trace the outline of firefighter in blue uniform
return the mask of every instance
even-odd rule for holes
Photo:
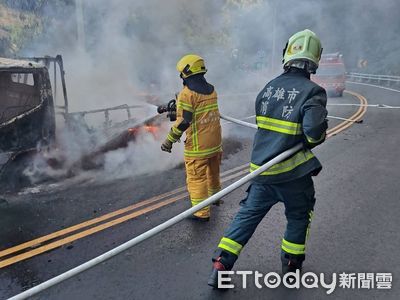
[[[283,64],[284,72],[267,84],[257,97],[255,107],[258,130],[255,136],[250,167],[251,171],[255,170],[279,154],[299,143],[304,143],[304,148],[284,161],[273,166],[254,179],[247,191],[247,198],[243,200],[239,211],[218,245],[213,261],[213,268],[208,284],[217,288],[218,270],[231,270],[242,249],[251,237],[260,222],[275,203],[284,202],[287,224],[286,231],[282,240],[281,249],[282,273],[286,273],[301,269],[305,256],[305,245],[313,212],[315,202],[312,176],[317,175],[322,167],[319,161],[314,155],[310,149],[322,143],[325,139],[327,127],[326,91],[315,83],[310,80],[310,74],[315,73],[318,66],[322,51],[320,40],[312,31],[306,29],[295,34],[289,39],[283,52]]]

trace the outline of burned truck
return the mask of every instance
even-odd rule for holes
[[[73,168],[94,168],[101,167],[103,155],[107,152],[127,146],[129,142],[134,141],[139,134],[151,134],[155,136],[160,123],[155,106],[144,103],[140,105],[130,105],[124,104],[116,106],[85,111],[69,112],[68,101],[64,67],[61,55],[54,57],[49,56],[14,59],[0,58],[0,192],[7,186],[14,190],[29,184],[23,174],[33,157],[41,153],[49,165],[57,168],[70,167],[62,164],[66,161],[62,147],[57,141],[56,130],[56,122],[58,126],[61,118],[63,130],[74,132],[75,130],[86,131],[85,142],[92,141],[85,151],[72,164]],[[94,128],[87,125],[85,117],[99,114],[104,115],[102,125]],[[125,113],[125,118],[112,123],[111,113],[118,112]],[[137,111],[147,107],[154,111],[153,115],[145,118],[143,113]],[[49,155],[55,149],[59,150],[60,156],[56,157]],[[56,100],[58,94],[61,99]],[[131,112],[136,109],[136,114]],[[57,91],[59,84],[61,89]]]
[[[38,147],[49,147],[55,140],[55,112],[50,81],[48,71],[45,64],[39,62],[4,58],[0,58],[0,179],[6,179],[12,175],[11,173],[5,174],[8,165],[30,155],[38,150]]]

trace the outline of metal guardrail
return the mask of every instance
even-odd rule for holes
[[[110,112],[113,111],[122,110],[126,110],[127,114],[127,120],[131,120],[132,116],[131,109],[134,109],[144,107],[144,105],[130,105],[125,104],[117,106],[108,108],[91,110],[75,112],[67,112],[69,113],[60,112],[57,114],[62,114],[66,120],[67,120],[69,116],[79,115],[78,116],[84,117],[88,114],[91,114],[104,113],[104,118],[105,120],[103,124],[105,129],[109,129],[112,125],[112,123],[110,119]]]
[[[387,84],[394,83],[400,83],[400,76],[389,75],[369,74],[365,73],[361,73],[349,72],[350,73],[346,73],[346,77],[351,80],[361,81],[376,82],[380,83],[382,82],[386,82]]]

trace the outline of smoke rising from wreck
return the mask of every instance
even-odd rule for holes
[[[83,1],[83,15],[84,37],[83,44],[77,44],[77,27],[74,2],[66,6],[61,12],[50,6],[47,13],[54,18],[53,25],[42,39],[25,50],[25,55],[40,55],[61,53],[64,57],[71,111],[102,108],[125,104],[133,105],[145,102],[149,94],[160,95],[159,104],[169,101],[182,86],[175,68],[176,61],[185,53],[198,53],[206,59],[208,70],[207,78],[216,88],[220,96],[220,111],[236,117],[245,111],[253,115],[253,105],[256,94],[272,77],[281,71],[281,51],[288,37],[296,31],[308,28],[316,32],[321,38],[325,53],[342,52],[349,70],[356,70],[358,59],[368,59],[370,72],[384,72],[388,63],[400,65],[398,57],[386,47],[376,46],[383,49],[377,51],[371,43],[371,36],[377,36],[376,44],[392,45],[395,50],[400,44],[396,37],[400,23],[395,11],[400,6],[393,0],[378,2],[370,0],[336,1],[276,1],[222,1],[147,0],[143,1],[113,0],[89,0]],[[164,161],[182,162],[181,153],[168,154],[159,152],[159,145],[162,139],[150,141],[146,136],[140,142],[132,144],[126,149],[114,151],[106,156],[106,169],[111,170],[119,167],[139,171],[141,167],[147,172],[152,170],[144,166],[148,158],[154,171],[162,166],[171,167]],[[80,150],[85,141],[80,140],[73,142],[69,136],[62,144],[75,143],[78,149],[73,150],[72,154]],[[229,133],[236,133],[237,127],[230,126]],[[142,157],[141,164],[136,164],[136,157]],[[397,28],[397,32],[391,31],[384,28]],[[116,121],[122,116],[114,114]],[[152,153],[150,158],[144,154]]]

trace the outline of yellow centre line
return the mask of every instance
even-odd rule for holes
[[[93,219],[70,227],[13,247],[0,251],[0,257],[5,256],[20,251],[29,247],[34,247],[42,243],[95,224],[130,211],[152,203],[164,198],[174,195],[174,197],[162,201],[121,217],[69,236],[58,240],[6,259],[0,260],[0,268],[2,268],[37,255],[59,247],[74,241],[93,234],[142,215],[177,201],[183,199],[188,195],[185,191],[185,186],[172,191],[159,195],[130,206],[115,211]],[[238,166],[221,174],[221,182],[225,182],[248,173],[248,163]],[[351,126],[354,122],[345,121],[327,131],[327,137],[330,137],[342,131]],[[359,120],[366,114],[367,106],[362,106],[348,119]],[[361,95],[347,90],[346,92],[358,98],[362,104],[367,104],[367,100]]]
[[[40,237],[13,247],[0,251],[0,257],[2,257],[21,250],[29,247],[33,247],[37,245],[46,241],[51,240],[56,238],[78,230],[95,224],[106,220],[119,215],[152,203],[175,194],[179,192],[183,192],[186,188],[180,188],[173,191],[156,196],[138,203],[115,211],[93,219],[89,220],[67,228],[57,231],[45,236]]]
[[[328,131],[327,137],[330,137],[337,134],[337,133],[341,132],[354,124],[354,121],[357,121],[361,119],[365,114],[367,110],[367,107],[368,103],[365,97],[357,93],[350,91],[344,91],[347,93],[359,99],[361,105],[358,109],[356,113],[352,115],[349,119],[354,120],[352,121],[345,121]]]
[[[162,194],[156,196],[151,198],[129,206],[104,215],[72,226],[52,233],[35,239],[9,248],[4,250],[0,251],[0,258],[8,255],[22,250],[28,248],[37,246],[44,242],[55,239],[83,228],[99,223],[128,212],[141,207],[158,201],[164,198],[180,193],[184,192],[183,197],[187,196],[186,187],[181,187],[169,192]],[[239,166],[225,172],[220,175],[222,176],[227,175],[243,168],[243,166]]]
[[[59,247],[82,238],[116,225],[137,217],[167,205],[178,201],[184,199],[188,194],[184,193],[175,196],[175,197],[168,199],[142,209],[105,223],[58,240],[39,247],[34,249],[12,257],[7,259],[0,260],[0,268],[2,268],[23,260],[30,258],[37,255]],[[239,176],[243,173],[247,173],[247,171],[243,171],[236,173],[225,178],[220,181],[225,182],[231,179]],[[35,245],[39,244],[36,241]],[[11,251],[12,253],[17,251]],[[247,168],[248,164],[245,165]],[[17,248],[17,246],[12,248]]]
[[[122,217],[97,226],[80,232],[61,239],[56,241],[37,248],[33,250],[11,257],[11,258],[0,261],[0,268],[2,268],[20,261],[37,255],[42,253],[56,248],[71,242],[103,230],[121,223],[149,212],[174,202],[185,197],[185,195],[180,195],[164,201],[147,207],[129,214]]]

